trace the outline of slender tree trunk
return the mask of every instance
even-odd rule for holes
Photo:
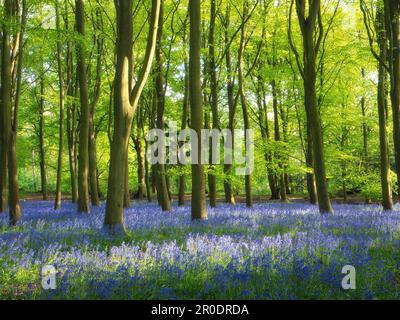
[[[227,7],[225,29],[225,44],[224,42],[226,48],[225,61],[227,76],[227,95],[229,114],[229,119],[228,128],[232,134],[232,147],[234,144],[234,140],[233,136],[234,128],[234,122],[236,111],[236,105],[234,95],[234,82],[232,79],[233,75],[232,68],[231,54],[228,34],[230,26],[230,4],[228,4]],[[235,204],[235,200],[231,180],[232,168],[232,164],[224,164],[224,170],[225,178],[224,183],[225,199],[226,203],[233,205]]]
[[[156,58],[156,68],[155,89],[156,93],[155,95],[157,106],[157,116],[156,125],[157,129],[164,130],[165,93],[165,82],[163,68],[163,59],[162,44],[163,36],[164,14],[164,5],[162,0],[161,4],[159,20],[159,26],[157,35]],[[157,177],[156,182],[157,193],[159,198],[159,201],[163,211],[171,211],[171,203],[168,190],[166,171],[166,155],[159,150],[159,156],[160,162],[154,166]]]
[[[314,168],[316,183],[318,202],[321,213],[332,213],[333,211],[331,206],[326,178],[326,174],[323,143],[322,140],[322,133],[319,113],[317,108],[317,104],[315,82],[316,78],[315,71],[314,49],[312,45],[313,41],[313,35],[312,33],[304,38],[306,44],[305,49],[307,53],[308,57],[305,67],[305,78],[304,82],[305,98],[305,102],[306,106],[309,110],[311,128],[313,152]]]
[[[57,58],[58,70],[59,92],[59,145],[57,167],[57,172],[56,187],[54,208],[57,210],[61,208],[62,195],[61,190],[62,169],[63,161],[62,162],[63,154],[63,139],[64,129],[63,131],[64,123],[64,106],[65,102],[64,93],[64,85],[62,67],[62,48],[61,37],[57,42]],[[58,1],[55,2],[56,18],[56,24],[57,34],[61,34],[60,21],[59,6]]]
[[[138,176],[138,186],[137,197],[140,201],[141,200],[145,197],[146,188],[145,171],[145,159],[143,153],[143,149],[140,141],[139,143],[135,141],[135,148],[137,156],[138,166],[137,172]]]
[[[316,57],[319,45],[315,39],[316,22],[320,12],[320,0],[314,0],[308,3],[309,8],[307,18],[305,7],[306,5],[305,0],[296,0],[296,5],[303,41],[303,48],[304,52],[303,59],[304,67],[303,74],[305,98],[305,104],[306,112],[310,126],[312,138],[314,169],[319,209],[321,214],[329,213],[333,213],[328,190],[328,186],[326,178],[326,173],[321,122],[317,103],[316,82],[317,78],[316,73]]]
[[[281,141],[279,121],[278,102],[278,97],[276,80],[272,80],[271,84],[273,100],[274,122],[274,137],[276,142],[280,142]],[[286,184],[284,168],[282,162],[282,157],[283,156],[279,155],[278,163],[279,169],[279,192],[280,200],[283,202],[287,202]]]
[[[76,106],[74,102],[68,106],[67,111],[67,134],[68,150],[69,162],[70,174],[72,203],[76,203],[78,196],[77,188],[76,169],[77,158],[76,151]],[[73,82],[70,84],[69,93],[70,96],[77,96],[75,91],[76,85],[73,85],[74,81],[71,79]]]
[[[138,159],[138,173],[137,171],[138,177],[138,199],[142,200],[145,196],[145,190],[146,186],[145,179],[145,158],[143,152],[142,142],[140,140],[136,147],[136,151]]]
[[[14,103],[12,111],[10,139],[10,142],[8,158],[8,175],[9,197],[9,215],[10,225],[15,226],[22,217],[22,213],[19,201],[19,196],[18,173],[16,151],[16,144],[18,128],[18,120],[19,102],[21,90],[22,76],[22,67],[24,51],[24,40],[27,14],[26,0],[22,0],[22,10],[20,24],[21,29],[15,38],[19,40],[15,41],[15,47],[12,51],[16,52],[14,64],[14,69],[16,67],[16,71],[13,82],[15,85],[15,91],[13,95],[13,101]],[[18,5],[16,3],[14,15],[19,19]]]
[[[400,4],[398,0],[385,0],[384,5],[386,20],[387,38],[389,38],[389,62],[391,74],[390,76],[391,88],[391,99],[393,122],[393,138],[396,170],[397,180],[400,181],[400,44],[399,31],[400,23],[399,19],[400,9]],[[398,183],[397,193],[400,200],[400,183]]]
[[[211,0],[210,17],[209,37],[208,41],[209,53],[209,70],[211,98],[210,101],[212,116],[212,129],[219,129],[218,101],[218,86],[216,65],[215,48],[215,37],[216,19],[217,11],[216,4],[216,0]],[[217,194],[216,175],[211,171],[208,177],[209,187],[210,207],[217,207]],[[213,150],[212,146],[210,146],[210,157],[212,160],[213,152],[220,152],[218,151]]]
[[[260,110],[259,115],[259,121],[261,134],[263,139],[268,143],[270,143],[270,134],[268,114],[267,104],[265,100],[265,96],[264,79],[260,76],[258,76],[257,83],[257,97],[259,109]],[[266,151],[264,156],[267,163],[267,169],[268,183],[271,193],[271,200],[275,200],[279,198],[279,193],[276,187],[275,175],[273,171],[270,166],[273,160],[272,158],[272,154],[270,151]]]
[[[138,168],[137,167],[138,181],[138,187],[137,196],[140,201],[145,197],[146,187],[145,158],[145,154],[143,148],[142,140],[143,122],[142,107],[140,107],[137,116],[137,120],[136,135],[132,137],[133,142],[136,153],[137,158],[137,162]]]
[[[245,1],[243,8],[241,36],[238,59],[239,64],[238,77],[239,91],[240,99],[242,107],[243,114],[244,130],[246,131],[245,136],[245,140],[247,141],[247,132],[250,128],[250,124],[249,120],[247,103],[245,94],[244,89],[244,64],[245,38],[245,32],[246,34],[245,25],[245,20],[248,14],[248,3],[249,2]],[[252,193],[251,180],[251,175],[249,172],[245,177],[246,206],[251,208],[253,205]],[[247,152],[247,143],[246,144],[246,154]]]
[[[310,172],[307,172],[306,177],[308,194],[309,196],[309,200],[311,204],[317,204],[317,194],[315,181],[315,177],[313,167],[314,169],[313,154],[313,149],[312,144],[313,146],[312,138],[310,120],[309,122],[309,117],[307,117],[307,123],[306,128],[307,134],[306,157],[306,163],[307,167]]]
[[[380,57],[381,61],[378,62],[378,91],[377,96],[378,100],[377,103],[378,107],[379,125],[380,158],[380,170],[382,194],[382,204],[384,210],[393,210],[393,203],[391,185],[390,169],[389,150],[387,127],[387,121],[388,117],[387,110],[387,95],[386,90],[387,78],[385,66],[383,65],[383,61],[387,61],[387,43],[384,28],[384,13],[378,9],[376,17],[376,22],[378,41],[380,52]]]
[[[89,130],[89,174],[90,190],[90,194],[91,202],[93,206],[99,206],[100,204],[99,192],[98,181],[97,155],[96,139],[96,135],[94,125],[94,118],[92,113],[90,117]]]
[[[363,120],[362,128],[363,134],[363,155],[364,165],[366,172],[368,169],[369,165],[368,160],[369,162],[368,141],[368,129],[366,110],[366,99],[364,95],[361,99],[360,103]],[[362,69],[362,77],[364,81],[365,79],[365,71],[366,70]]]
[[[80,112],[79,135],[79,155],[78,159],[79,163],[78,170],[78,212],[86,213],[90,212],[89,195],[88,175],[89,171],[89,154],[88,150],[89,146],[89,114],[88,91],[85,56],[84,52],[85,50],[84,45],[79,41],[76,47],[77,59],[77,69],[80,91]],[[85,34],[84,15],[84,7],[83,0],[76,0],[76,21],[77,31],[83,38]]]
[[[123,198],[124,203],[123,205],[125,209],[130,208],[131,206],[131,193],[129,185],[129,150],[128,148],[126,152],[125,165],[124,185],[124,200]]]
[[[285,111],[285,109],[281,102],[280,107],[280,112],[282,124],[282,131],[283,141],[287,146],[288,142],[288,113],[289,111],[287,107]],[[288,202],[287,195],[291,194],[290,183],[289,175],[287,171],[288,167],[288,159],[287,155],[283,155],[283,163],[282,163],[284,175],[284,180],[286,199],[283,200]]]
[[[42,197],[45,202],[48,198],[47,193],[47,186],[46,167],[45,158],[44,135],[44,76],[42,75],[40,79],[40,90],[39,113],[39,131],[38,135],[39,141],[39,148],[40,164],[41,186]]]
[[[181,122],[181,131],[185,130],[187,127],[189,108],[189,88],[190,84],[189,79],[189,63],[187,53],[185,56],[185,61],[184,65],[185,71],[185,76],[184,80],[185,84],[185,88],[183,102],[183,108]],[[179,177],[178,206],[184,206],[185,202],[185,175],[181,174]],[[184,37],[183,35],[184,42],[186,45],[187,41],[186,26],[188,26],[185,19]],[[178,147],[182,148],[182,144]],[[182,165],[179,166],[183,167]]]
[[[203,111],[201,85],[201,17],[200,0],[193,0],[189,2],[190,22],[190,61],[189,65],[190,91],[191,128],[197,133],[198,141],[201,141],[201,131],[203,128]],[[192,164],[192,220],[204,220],[208,219],[206,207],[205,182],[204,168],[201,162],[201,145],[199,142],[197,151],[199,156],[199,164]]]
[[[101,91],[101,86],[103,51],[103,41],[100,35],[96,34],[95,37],[97,48],[96,78],[94,87],[92,100],[90,104],[89,121],[89,172],[90,194],[91,202],[93,206],[100,206],[100,196],[98,178],[97,155],[96,137],[95,122],[95,116],[97,104],[100,97]],[[101,13],[97,8],[96,13],[96,21],[93,25],[93,27],[99,34],[103,28]]]
[[[10,146],[11,130],[11,114],[12,110],[11,99],[12,81],[10,52],[11,48],[10,40],[11,32],[9,29],[9,25],[3,23],[2,30],[2,53],[1,76],[1,99],[2,103],[1,116],[1,144],[0,167],[0,186],[1,190],[0,199],[1,203],[0,207],[0,211],[5,211],[7,207],[5,193],[7,186],[7,171],[8,157]],[[4,0],[4,19],[11,20],[13,15],[13,0]]]
[[[150,204],[152,201],[151,185],[150,178],[149,168],[149,164],[147,160],[147,157],[144,157],[145,163],[145,177],[146,195],[147,199]],[[146,140],[145,141],[145,154],[147,154],[148,148],[148,144]]]

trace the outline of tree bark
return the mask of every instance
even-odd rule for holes
[[[190,91],[191,128],[197,133],[198,141],[201,141],[201,131],[204,125],[203,120],[202,89],[201,91],[201,17],[200,0],[193,0],[189,2],[190,24],[190,60],[189,65]],[[201,162],[200,156],[201,154],[201,145],[199,142],[197,151],[199,156],[199,164],[192,164],[192,220],[204,220],[208,219],[206,207],[205,182],[204,168]]]
[[[244,130],[246,131],[245,136],[245,140],[247,141],[247,132],[250,128],[250,124],[249,120],[247,103],[245,94],[244,89],[244,64],[245,38],[245,32],[246,34],[245,25],[245,20],[248,14],[248,3],[246,0],[243,5],[242,23],[240,43],[239,49],[238,60],[239,65],[238,72],[238,78],[239,92],[243,115]],[[252,193],[251,180],[251,174],[249,173],[245,175],[245,182],[246,204],[247,207],[252,207],[253,205]],[[247,152],[247,143],[246,144],[246,154]]]
[[[276,142],[280,142],[281,138],[279,122],[278,99],[277,85],[276,80],[272,80],[271,84],[273,100],[274,122],[274,137]],[[287,202],[286,184],[284,167],[282,161],[282,157],[280,154],[278,158],[279,176],[279,196],[281,201],[283,202]]]
[[[393,139],[395,160],[397,180],[400,182],[400,45],[399,30],[400,24],[399,20],[400,8],[400,2],[397,0],[384,0],[384,6],[386,21],[386,27],[387,31],[386,36],[389,40],[389,63],[390,73],[391,93],[390,95],[391,99],[393,122]],[[400,200],[400,183],[398,183],[397,193]]]
[[[101,86],[103,51],[103,40],[99,34],[95,34],[95,40],[97,47],[96,76],[92,99],[90,104],[89,117],[89,172],[90,194],[91,202],[93,206],[100,206],[100,196],[98,180],[97,153],[95,122],[95,116],[97,104],[101,93]],[[93,27],[97,33],[101,32],[103,28],[101,13],[97,8],[96,13],[96,22],[93,23]]]
[[[379,47],[379,55],[381,60],[378,63],[378,89],[377,96],[378,100],[377,103],[378,107],[379,125],[380,156],[380,170],[382,194],[382,204],[384,210],[393,210],[393,203],[391,185],[390,169],[389,150],[387,127],[387,122],[388,116],[387,111],[387,94],[386,90],[387,80],[387,73],[383,61],[387,61],[388,56],[387,53],[388,48],[384,26],[384,14],[381,8],[378,8],[376,18],[376,25],[377,39]]]
[[[89,154],[88,150],[89,146],[89,113],[88,90],[85,55],[85,49],[82,42],[78,41],[76,46],[77,62],[77,69],[80,91],[80,112],[79,135],[79,146],[78,169],[78,207],[77,205],[78,212],[85,213],[89,213],[90,211],[88,176],[89,170]],[[75,0],[76,8],[76,22],[77,32],[81,35],[82,39],[85,35],[84,8],[83,0]]]
[[[326,172],[324,154],[322,131],[319,110],[317,104],[316,82],[317,78],[316,71],[316,57],[318,53],[321,36],[323,32],[321,25],[319,27],[319,35],[317,39],[315,37],[316,23],[320,16],[320,0],[314,0],[308,3],[308,16],[306,17],[306,0],[296,0],[296,9],[302,35],[303,49],[303,70],[301,70],[303,78],[306,114],[309,122],[312,139],[314,170],[316,182],[317,195],[320,214],[333,213],[328,190],[328,186],[326,178]]]
[[[185,72],[184,83],[185,88],[183,100],[183,106],[181,122],[181,131],[185,130],[187,127],[189,108],[189,89],[190,85],[189,78],[189,63],[188,59],[187,52],[185,49],[185,57],[184,68]],[[178,206],[184,206],[185,202],[185,175],[182,173],[179,177]],[[187,32],[186,34],[187,18],[184,24],[184,35],[183,37],[185,45],[187,42]],[[178,147],[182,147],[182,143],[181,145]],[[182,165],[179,166],[183,167]]]
[[[230,4],[227,4],[227,10],[225,20],[225,26],[224,34],[226,50],[225,57],[225,62],[227,77],[227,83],[226,87],[229,113],[228,128],[233,134],[235,125],[234,120],[236,113],[236,104],[234,96],[234,84],[232,68],[232,61],[228,34],[230,26]],[[224,175],[225,173],[224,185],[225,199],[226,203],[233,205],[235,204],[235,200],[231,180],[232,168],[232,164],[224,164]],[[232,133],[232,147],[234,144],[234,139]]]
[[[313,152],[313,144],[312,140],[311,127],[309,119],[309,117],[307,117],[307,121],[306,129],[307,133],[306,156],[306,161],[307,169],[311,171],[312,172],[307,172],[306,177],[307,183],[307,187],[309,198],[310,203],[313,204],[317,204],[317,192],[316,188],[315,177],[313,167],[314,169]]]
[[[210,17],[209,37],[208,41],[209,51],[209,66],[210,88],[211,94],[210,101],[212,116],[212,129],[219,129],[218,101],[218,86],[216,66],[215,47],[215,39],[216,17],[216,0],[211,0]],[[212,168],[208,176],[210,207],[217,207],[217,193],[216,176],[213,172]],[[213,157],[213,153],[215,151],[210,145],[210,159],[214,158]]]
[[[138,180],[138,184],[137,197],[140,201],[145,197],[146,187],[146,183],[145,154],[143,148],[142,137],[143,125],[143,112],[141,106],[137,115],[136,131],[136,135],[133,135],[132,138],[137,158],[137,162],[138,168],[137,167]]]
[[[47,193],[47,188],[46,165],[45,158],[44,135],[44,75],[42,75],[40,79],[40,90],[39,113],[39,130],[38,134],[39,142],[40,169],[41,183],[41,187],[42,197],[45,202],[48,198]]]
[[[11,112],[11,124],[10,141],[8,159],[8,176],[9,198],[9,218],[11,226],[15,226],[22,217],[22,213],[19,201],[18,173],[16,151],[16,144],[18,128],[18,116],[20,95],[21,91],[22,75],[22,67],[24,51],[24,40],[27,14],[26,0],[22,0],[22,11],[20,16],[19,13],[19,3],[15,0],[14,7],[13,18],[15,17],[20,25],[20,29],[15,36],[14,48],[12,50],[12,62],[14,66],[14,70],[12,82],[12,98],[13,104]]]
[[[161,3],[159,19],[157,38],[156,53],[155,51],[156,59],[155,95],[157,106],[157,116],[156,125],[157,129],[164,130],[165,96],[165,83],[163,67],[164,62],[163,59],[162,44],[163,36],[164,14],[164,5],[162,0]],[[159,155],[160,163],[158,163],[154,166],[157,177],[156,182],[157,193],[162,210],[166,212],[171,211],[171,203],[168,190],[166,171],[166,155],[159,150]]]
[[[151,19],[147,46],[143,64],[137,81],[132,91],[129,85],[131,81],[130,77],[132,65],[133,27],[132,18],[132,1],[122,0],[115,0],[115,5],[117,20],[117,60],[115,73],[114,118],[114,126],[113,137],[111,145],[110,162],[106,211],[104,223],[105,229],[114,234],[124,234],[125,232],[123,209],[124,205],[125,181],[129,139],[131,134],[132,119],[137,107],[141,94],[149,76],[155,51],[160,7],[160,0],[152,0]]]
[[[58,71],[59,93],[59,147],[58,151],[57,172],[56,185],[55,198],[54,209],[57,210],[61,208],[62,195],[61,190],[62,168],[63,163],[62,159],[63,157],[63,153],[64,115],[64,106],[65,102],[64,91],[64,84],[62,66],[62,48],[61,37],[57,42],[57,59]],[[56,28],[58,36],[61,33],[60,22],[59,6],[58,1],[55,2],[56,18]]]
[[[1,203],[0,207],[0,211],[5,211],[7,207],[5,193],[7,186],[7,172],[8,156],[10,147],[11,127],[11,114],[12,110],[11,99],[12,82],[11,65],[11,59],[10,54],[11,46],[10,42],[11,30],[9,30],[9,26],[3,23],[2,30],[2,48],[1,81],[1,99],[2,103],[1,116],[1,127],[2,131],[1,138],[2,144],[1,142],[0,167],[0,186],[1,190],[0,199]],[[4,0],[4,19],[11,20],[13,15],[13,0]]]

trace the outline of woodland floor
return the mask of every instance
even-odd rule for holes
[[[125,214],[128,235],[123,238],[113,239],[102,231],[104,205],[94,209],[90,215],[75,214],[75,205],[65,201],[60,211],[54,212],[52,202],[23,201],[24,220],[17,228],[9,229],[7,214],[0,215],[0,299],[248,299],[400,299],[400,206],[392,212],[383,212],[378,205],[351,205],[335,204],[335,216],[320,216],[316,207],[303,203],[258,203],[248,210],[242,203],[234,207],[221,205],[216,209],[209,209],[209,220],[205,222],[190,222],[190,207],[174,207],[172,213],[162,213],[156,204],[137,202]],[[43,265],[53,265],[57,271],[57,288],[53,290],[42,290],[40,272]],[[344,290],[341,285],[344,276],[341,271],[346,264],[356,268],[356,290]]]

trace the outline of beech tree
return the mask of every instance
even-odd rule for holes
[[[83,212],[87,213],[90,211],[89,198],[89,187],[88,183],[89,179],[89,118],[90,114],[88,96],[88,83],[86,70],[87,70],[85,59],[85,49],[82,42],[78,42],[77,47],[77,71],[79,82],[80,102],[79,141],[79,158],[78,181],[78,212]],[[76,0],[76,20],[77,32],[83,37],[85,34],[85,16],[83,0]]]
[[[152,5],[147,47],[141,70],[133,89],[128,85],[131,83],[132,57],[133,30],[132,25],[132,1],[116,0],[115,5],[117,20],[117,42],[116,46],[117,52],[117,64],[116,64],[114,88],[114,130],[111,144],[110,157],[110,163],[106,209],[104,225],[111,233],[123,233],[125,229],[123,211],[124,203],[124,193],[128,145],[131,133],[132,122],[139,100],[141,94],[150,72],[155,52],[160,10],[160,0],[152,0]]]
[[[293,52],[295,53],[298,66],[303,79],[304,87],[304,101],[306,113],[310,128],[312,140],[314,173],[315,173],[317,196],[319,208],[322,214],[333,212],[328,191],[326,176],[323,141],[320,116],[318,111],[316,87],[316,83],[317,77],[316,73],[317,67],[317,57],[322,39],[324,35],[321,12],[320,0],[313,0],[308,2],[304,0],[296,0],[296,11],[302,35],[303,53],[303,59],[301,59],[291,39],[290,42]],[[291,23],[291,17],[294,0],[291,1],[289,23]],[[291,38],[291,30],[289,34]]]
[[[193,0],[189,2],[190,24],[190,55],[189,63],[190,99],[191,121],[191,127],[196,133],[198,137],[198,141],[201,141],[201,131],[204,127],[201,82],[201,11],[200,0]],[[203,163],[202,165],[200,160],[198,164],[192,164],[192,189],[197,191],[192,193],[192,220],[206,220],[207,216],[205,190],[205,176]],[[202,153],[200,142],[198,145],[198,152],[199,158]]]

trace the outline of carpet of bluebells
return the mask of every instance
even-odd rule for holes
[[[137,203],[126,211],[125,218],[128,234],[119,238],[110,237],[102,229],[104,206],[93,209],[90,215],[76,214],[74,204],[64,203],[61,211],[54,212],[50,202],[24,202],[23,207],[24,221],[16,228],[9,228],[6,214],[0,214],[0,299],[400,299],[400,207],[392,212],[383,212],[378,205],[335,205],[335,216],[320,216],[316,207],[305,204],[257,204],[251,210],[241,205],[233,207],[222,205],[215,209],[209,209],[209,220],[204,222],[191,222],[189,207],[182,208],[174,207],[172,213],[164,213],[154,204]],[[43,290],[41,284],[41,270],[44,265],[53,265],[57,271],[57,289]],[[341,272],[344,265],[353,265],[356,269],[356,290],[344,290],[341,285],[344,276]]]

